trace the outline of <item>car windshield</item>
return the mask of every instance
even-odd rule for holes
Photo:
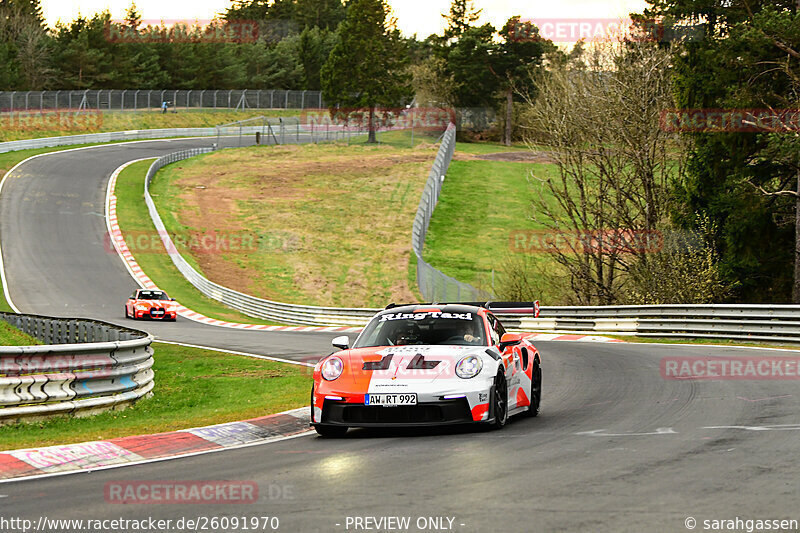
[[[169,300],[167,294],[161,291],[139,291],[138,295],[138,299],[145,300]]]
[[[486,345],[486,337],[481,317],[475,312],[455,313],[434,311],[436,312],[386,313],[373,318],[356,341],[353,348],[406,345]]]

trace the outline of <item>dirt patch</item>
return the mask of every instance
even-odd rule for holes
[[[496,161],[535,163],[554,163],[555,161],[548,152],[538,151],[515,151],[513,152],[504,152],[476,155],[475,158],[478,159]]]
[[[250,252],[192,254],[208,278],[239,291],[275,300],[326,305],[364,306],[383,305],[387,300],[412,301],[414,293],[408,283],[407,274],[413,218],[426,177],[436,154],[435,150],[320,145],[303,147],[292,146],[222,152],[204,157],[201,165],[187,165],[171,180],[170,193],[176,200],[175,216],[189,231],[218,231],[253,234],[262,239],[259,248]]]

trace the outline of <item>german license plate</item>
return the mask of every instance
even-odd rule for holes
[[[406,405],[417,405],[417,393],[382,393],[380,394],[365,394],[365,405],[395,406]]]

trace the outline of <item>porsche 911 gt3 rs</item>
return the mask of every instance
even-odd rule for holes
[[[540,354],[524,334],[507,333],[492,311],[496,304],[489,307],[463,304],[422,304],[387,308],[373,317],[351,346],[347,336],[335,338],[332,344],[341,350],[319,360],[314,369],[314,381],[311,393],[311,423],[321,436],[341,436],[351,427],[420,426],[473,423],[502,428],[510,416],[520,413],[535,417],[539,412],[542,379]],[[538,311],[538,304],[528,304],[527,312]]]

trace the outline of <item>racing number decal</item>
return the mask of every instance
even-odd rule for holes
[[[391,362],[395,354],[388,354],[379,361],[367,362],[363,363],[363,370],[389,370]]]

